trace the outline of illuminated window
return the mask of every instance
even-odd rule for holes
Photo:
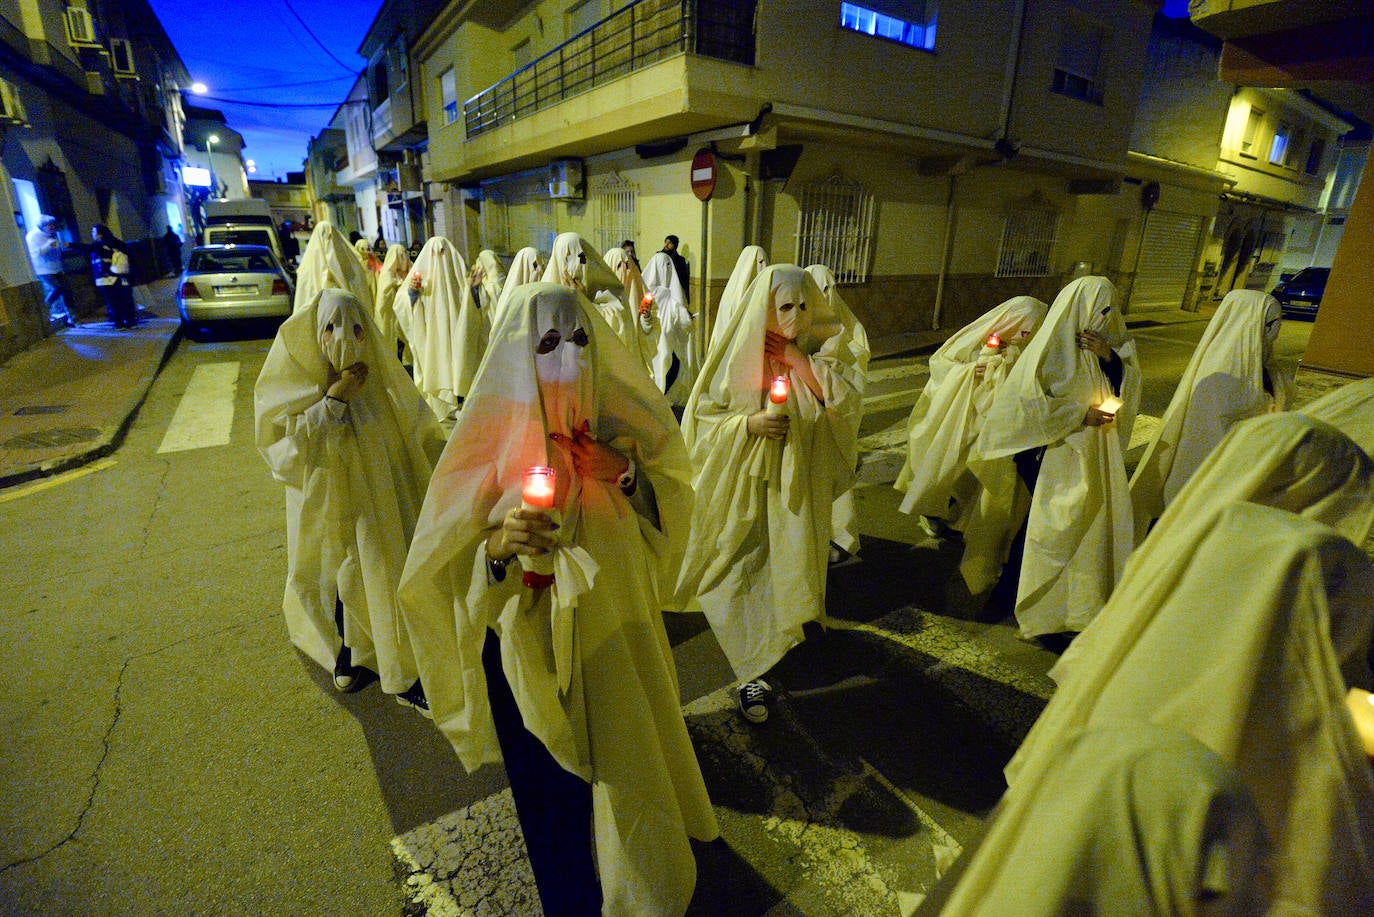
[[[1268,156],[1269,162],[1275,165],[1285,166],[1288,159],[1292,129],[1290,125],[1280,122],[1272,139]]]
[[[1075,16],[1071,16],[1064,21],[1061,42],[1051,87],[1053,92],[1101,105],[1103,98],[1103,88],[1099,76],[1105,33],[1101,26]]]
[[[459,112],[459,107],[457,98],[456,79],[453,68],[449,68],[440,76],[440,84],[444,124],[451,124],[457,120]]]
[[[936,27],[935,3],[922,2],[902,2],[898,0],[869,0],[867,5],[841,3],[840,20],[841,27],[872,36],[886,39],[924,50],[933,50],[935,45]]]

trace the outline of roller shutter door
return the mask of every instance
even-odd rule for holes
[[[1139,268],[1131,298],[1129,311],[1133,314],[1153,310],[1176,310],[1182,307],[1190,276],[1196,262],[1197,247],[1202,221],[1200,216],[1154,210],[1149,216],[1140,255]]]

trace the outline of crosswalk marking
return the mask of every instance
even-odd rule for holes
[[[190,450],[228,444],[230,440],[240,362],[235,361],[200,365],[195,369],[157,452],[162,453]]]

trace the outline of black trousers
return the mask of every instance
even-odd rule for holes
[[[499,637],[488,629],[481,657],[488,684],[488,697],[519,820],[546,917],[595,917],[601,913],[602,894],[593,853],[591,785],[561,767],[538,738],[527,730],[501,665]]]

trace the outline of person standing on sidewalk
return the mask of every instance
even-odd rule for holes
[[[359,666],[377,671],[383,691],[424,713],[428,712],[408,634],[397,613],[395,594],[428,480],[444,440],[438,424],[361,302],[348,291],[328,288],[281,325],[255,386],[256,443],[275,479],[286,486],[288,575],[282,606],[293,645],[333,674],[334,687],[343,693],[361,688]]]
[[[43,289],[45,303],[48,309],[50,321],[54,325],[72,327],[76,324],[68,304],[70,292],[65,282],[62,258],[63,242],[57,235],[58,221],[52,216],[45,214],[40,216],[38,226],[27,234],[26,240],[31,261]]]
[[[90,254],[94,282],[104,300],[108,318],[115,328],[133,328],[137,323],[136,305],[133,297],[130,279],[131,265],[127,247],[105,224],[95,224],[91,231],[92,244]]]

